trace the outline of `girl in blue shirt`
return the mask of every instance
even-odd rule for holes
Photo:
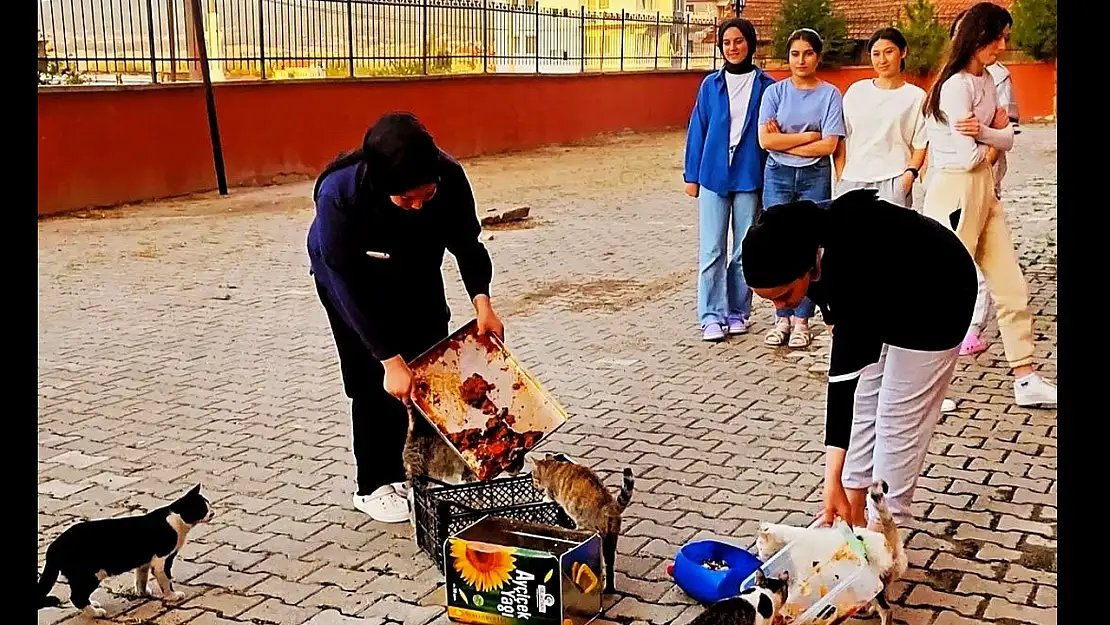
[[[843,117],[841,94],[836,87],[817,78],[816,72],[824,44],[816,31],[804,27],[792,33],[788,40],[788,57],[791,77],[774,84],[764,93],[759,116],[759,143],[769,153],[764,174],[763,205],[767,207],[801,200],[826,201],[831,199],[832,185],[832,155],[839,141],[846,135]],[[777,322],[764,339],[767,345],[780,346],[787,342],[791,348],[806,348],[812,341],[808,320],[814,315],[814,304],[807,298],[795,309],[776,309]]]
[[[700,87],[690,121],[685,153],[684,181],[686,194],[699,200],[699,273],[697,311],[705,341],[720,341],[726,336],[747,333],[752,294],[745,281],[741,265],[741,245],[743,237],[759,210],[765,153],[759,146],[757,117],[762,95],[775,81],[752,63],[757,41],[755,28],[744,18],[732,18],[719,25],[718,44],[724,59],[724,68],[706,77]],[[732,230],[733,242],[727,270],[725,252],[730,226]]]

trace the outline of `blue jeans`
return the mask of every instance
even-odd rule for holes
[[[763,193],[763,206],[767,207],[802,200],[811,200],[817,202],[830,200],[832,195],[832,174],[831,159],[826,157],[811,165],[797,168],[777,163],[772,156],[766,160]],[[816,306],[807,296],[796,309],[776,309],[776,316],[780,318],[793,316],[802,319],[808,319],[814,316]]]
[[[699,218],[699,272],[697,310],[700,323],[704,326],[713,322],[726,324],[734,320],[747,319],[750,315],[752,294],[744,278],[741,262],[741,247],[743,238],[752,224],[759,209],[759,194],[755,192],[735,192],[726,197],[722,197],[702,186],[698,196]],[[732,245],[727,267],[725,254],[730,226],[732,233]]]

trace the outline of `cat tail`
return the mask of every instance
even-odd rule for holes
[[[58,579],[60,571],[56,564],[55,560],[51,558],[48,550],[46,561],[43,571],[38,581],[38,588],[39,600],[38,609],[53,607],[58,607],[62,605],[62,599],[48,595],[56,583]]]
[[[634,486],[634,480],[632,468],[625,468],[623,474],[623,483],[622,488],[617,498],[616,502],[621,512],[630,504]]]
[[[880,532],[886,540],[896,561],[900,558],[902,547],[898,527],[889,510],[885,497],[889,487],[884,480],[876,479],[868,489],[869,494],[879,518],[880,524]]]

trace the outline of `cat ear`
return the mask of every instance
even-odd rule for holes
[[[763,586],[766,582],[766,577],[761,567],[755,571],[755,583],[759,586]]]
[[[185,496],[195,496],[199,494],[202,485],[198,483],[187,492]]]

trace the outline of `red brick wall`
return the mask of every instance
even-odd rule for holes
[[[458,157],[528,149],[551,144],[569,143],[623,130],[654,131],[685,126],[697,87],[705,71],[585,75],[498,75],[396,80],[308,80],[218,84],[215,90],[228,178],[230,185],[263,184],[285,175],[313,175],[339,152],[357,146],[368,124],[387,110],[409,109],[424,120],[444,148]],[[211,190],[216,187],[202,86],[193,84],[172,86],[39,89],[38,97],[38,214],[42,216],[91,207],[113,205]],[[1052,114],[1054,74],[1052,65],[1010,65],[1024,118]],[[843,90],[853,81],[872,75],[870,68],[847,68],[822,75]]]

